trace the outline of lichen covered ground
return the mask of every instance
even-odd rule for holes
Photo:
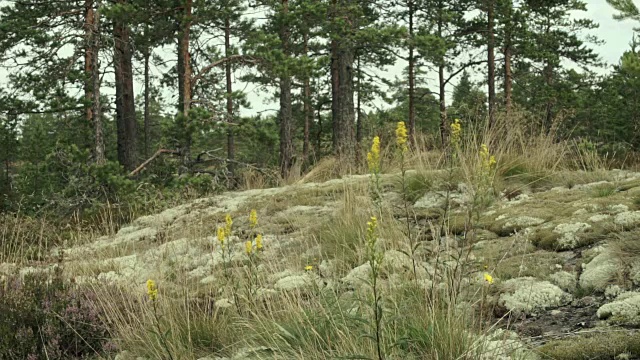
[[[381,286],[388,291],[412,278],[427,289],[442,285],[437,275],[438,262],[448,263],[455,253],[466,253],[466,285],[481,284],[492,303],[496,328],[509,332],[509,336],[495,335],[496,349],[518,342],[517,355],[492,353],[489,358],[536,358],[535,348],[552,339],[559,339],[581,331],[639,327],[640,323],[640,251],[634,253],[634,242],[640,241],[640,172],[610,171],[597,181],[568,187],[557,183],[534,190],[523,184],[517,197],[500,196],[473,215],[470,227],[464,203],[469,199],[462,184],[450,192],[439,189],[427,191],[412,204],[410,226],[416,240],[423,244],[414,264],[404,245],[390,232],[380,235],[385,254],[382,266]],[[331,288],[344,293],[363,291],[371,269],[359,250],[358,233],[354,228],[355,238],[335,235],[349,221],[344,216],[366,219],[369,213],[358,205],[366,202],[369,176],[353,176],[318,184],[300,184],[271,189],[231,192],[199,200],[149,216],[139,218],[112,235],[76,244],[63,249],[65,272],[78,283],[111,283],[132,286],[143,294],[147,278],[160,279],[163,292],[179,294],[186,289],[213,297],[218,306],[229,306],[234,302],[220,287],[219,270],[224,264],[216,234],[216,227],[223,224],[226,214],[234,218],[234,237],[227,243],[232,249],[227,267],[246,268],[245,240],[253,238],[248,221],[249,210],[256,209],[259,215],[258,231],[263,234],[263,249],[259,271],[263,276],[256,293],[262,297],[303,288]],[[404,221],[396,175],[387,175],[383,177],[384,200],[394,221]],[[433,226],[443,224],[449,230],[438,239],[433,236]],[[0,272],[9,272],[16,267],[11,264],[1,264]],[[21,273],[40,270],[38,265],[21,268]],[[486,284],[485,273],[492,275],[492,284]],[[534,349],[525,354],[522,343]],[[438,248],[440,256],[432,256]]]

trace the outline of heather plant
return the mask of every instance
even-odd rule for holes
[[[114,343],[110,340],[108,328],[102,323],[103,311],[97,304],[96,294],[90,290],[64,280],[61,275],[62,269],[58,266],[53,274],[45,273],[34,273],[23,276],[12,275],[0,280],[0,340],[0,359],[82,359],[92,356],[104,356],[116,350]]]

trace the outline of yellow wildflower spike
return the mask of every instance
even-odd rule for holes
[[[225,224],[226,224],[225,228],[225,232],[226,236],[230,236],[231,234],[231,233],[233,222],[232,218],[230,214],[227,214],[225,218]]]
[[[249,216],[249,220],[250,228],[255,228],[257,225],[258,220],[257,211],[254,209],[252,209]]]
[[[221,227],[218,227],[217,230],[217,238],[220,243],[224,245],[225,238],[226,236],[225,232],[225,228]]]
[[[150,300],[153,301],[157,300],[158,292],[157,288],[154,281],[150,279],[148,279],[146,284],[147,286],[147,294]]]
[[[245,251],[247,255],[251,255],[253,247],[251,241],[246,241],[245,246]]]
[[[312,265],[308,265],[304,267],[305,271],[309,271],[313,270],[313,266]]]
[[[262,249],[262,234],[258,234],[256,237],[255,241],[256,243],[256,249],[257,251],[261,251]]]
[[[484,275],[484,279],[487,283],[492,284],[493,284],[494,281],[492,276],[488,273],[485,272]]]
[[[462,127],[459,119],[455,119],[455,121],[450,125],[451,131],[451,141],[454,143],[458,143],[460,139],[462,130]]]
[[[377,135],[373,140],[372,146],[370,151],[368,152],[367,157],[368,168],[371,173],[378,173],[380,170],[380,140]]]
[[[406,127],[404,121],[403,123],[402,121],[397,123],[396,132],[396,142],[402,153],[405,153],[408,149],[407,143],[408,139],[408,135]]]

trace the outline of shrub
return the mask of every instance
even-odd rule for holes
[[[18,275],[9,276],[0,282],[0,320],[0,359],[74,359],[85,358],[90,355],[99,355],[116,349],[109,340],[107,328],[101,322],[101,312],[95,305],[96,298],[94,293],[83,288],[62,280],[60,267],[57,267],[53,276],[45,273],[36,273],[27,275],[22,278]]]

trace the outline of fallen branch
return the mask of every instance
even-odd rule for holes
[[[158,149],[156,153],[137,167],[137,168],[130,172],[128,176],[133,176],[140,172],[142,170],[151,162],[157,157],[162,154],[169,154],[180,155],[180,152],[176,150],[162,149]]]

